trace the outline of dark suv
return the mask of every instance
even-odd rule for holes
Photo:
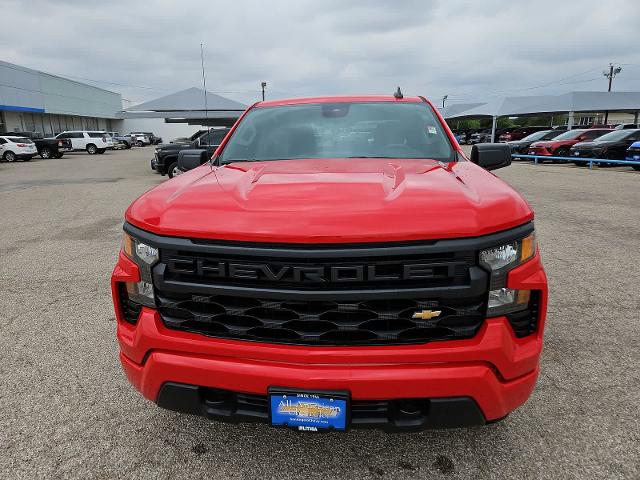
[[[179,151],[187,149],[206,149],[209,156],[214,152],[228,132],[229,128],[223,128],[219,129],[212,129],[204,133],[189,143],[175,143],[158,145],[155,149],[155,153],[154,157],[151,161],[151,168],[163,175],[169,175],[169,178],[181,173],[178,168],[178,155]]]

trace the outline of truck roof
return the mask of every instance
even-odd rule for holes
[[[414,103],[425,102],[421,97],[404,97],[399,99],[391,95],[357,95],[355,96],[331,96],[309,97],[292,98],[286,99],[271,100],[257,103],[254,107],[266,107],[303,104],[330,103],[357,102],[395,102]]]

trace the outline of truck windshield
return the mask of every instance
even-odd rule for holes
[[[246,115],[226,145],[220,159],[221,163],[244,161],[259,161],[320,158],[398,158],[431,159],[443,161],[455,161],[454,151],[440,123],[429,106],[425,103],[365,102],[341,102],[254,108]]]

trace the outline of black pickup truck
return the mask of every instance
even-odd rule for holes
[[[61,158],[65,152],[69,152],[72,151],[72,147],[71,140],[66,138],[65,139],[49,138],[34,138],[33,141],[36,145],[39,154],[43,159],[56,158]]]
[[[178,154],[181,150],[190,149],[205,149],[210,156],[214,152],[228,132],[229,128],[222,128],[220,129],[213,129],[206,131],[189,143],[175,143],[158,145],[155,149],[155,153],[154,157],[151,161],[151,168],[162,175],[167,175],[171,178],[177,174],[181,173],[178,168]]]

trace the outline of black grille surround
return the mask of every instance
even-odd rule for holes
[[[433,241],[384,244],[334,245],[287,245],[205,241],[154,235],[125,223],[125,231],[161,249],[160,261],[152,270],[158,310],[167,328],[220,338],[282,344],[325,346],[420,344],[432,341],[473,338],[485,320],[489,274],[477,264],[479,250],[525,236],[533,230],[533,224],[529,223],[511,230],[481,237]]]
[[[137,322],[142,309],[142,305],[130,299],[124,283],[118,283],[118,290],[120,302],[120,309],[123,319],[134,326]]]

